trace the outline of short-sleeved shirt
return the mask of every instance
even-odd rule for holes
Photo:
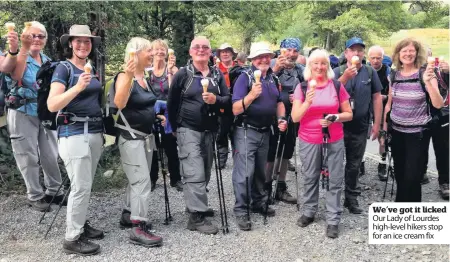
[[[315,95],[312,103],[301,120],[298,135],[300,139],[308,143],[315,144],[321,144],[323,139],[322,128],[319,121],[324,118],[324,114],[338,114],[340,106],[339,101],[341,103],[349,99],[349,95],[341,83],[340,94],[338,99],[335,86],[332,80],[329,80],[327,84],[323,86],[316,86]],[[331,143],[342,139],[344,135],[343,130],[343,124],[340,122],[334,122],[329,127],[329,131],[330,137],[328,141]],[[304,101],[304,96],[300,86],[295,89],[294,98],[296,100]]]
[[[96,77],[92,77],[91,81],[88,86],[73,99],[62,111],[72,113],[79,117],[102,117],[102,114],[100,100],[102,92],[102,87],[100,82]],[[66,91],[76,85],[79,77],[84,71],[78,68],[69,61],[67,61],[72,68],[74,73],[72,82],[70,83],[68,68],[64,64],[59,64],[54,71],[51,82],[57,82],[66,86]],[[58,135],[60,137],[67,137],[82,134],[84,133],[84,122],[76,122],[71,125],[63,125],[59,126]],[[102,121],[88,122],[88,133],[100,133],[104,131],[103,125]]]
[[[294,68],[288,69],[284,69],[277,73],[281,86],[281,98],[284,104],[287,116],[289,115],[292,109],[292,104],[289,99],[289,96],[291,92],[293,93],[298,84],[304,81],[303,74],[304,68],[301,64],[296,64]],[[271,68],[275,67],[276,59],[271,59]]]
[[[381,92],[382,88],[381,83],[376,72],[376,70],[372,70],[372,76],[369,76],[369,72],[366,65],[363,65],[358,71],[357,75],[346,83],[345,88],[349,95],[354,100],[354,104],[353,117],[352,121],[346,122],[344,124],[344,129],[353,132],[362,132],[367,131],[369,124],[371,112],[372,95],[378,92]],[[333,69],[335,74],[335,78],[339,80],[340,74],[340,68],[338,67]]]
[[[146,134],[151,134],[153,130],[153,126],[156,116],[154,106],[157,100],[156,97],[156,92],[149,87],[141,87],[139,83],[134,79],[132,86],[130,95],[126,105],[122,110],[122,112],[129,124],[131,128],[137,130]],[[120,135],[124,138],[128,140],[132,140],[133,138],[129,131],[119,129]],[[123,117],[119,117],[117,121],[118,124],[124,125],[122,118]],[[135,134],[136,139],[144,139],[142,136]],[[144,79],[145,82],[149,79]]]
[[[275,122],[277,110],[277,103],[282,102],[280,93],[274,79],[272,76],[272,71],[270,68],[265,77],[261,76],[262,92],[259,97],[252,102],[246,109],[247,118],[248,124],[260,128],[269,127]],[[243,73],[237,79],[233,89],[232,103],[241,102],[240,100],[244,98],[249,92],[249,78],[247,74]],[[256,67],[252,66],[252,72],[257,71]]]
[[[30,99],[37,99],[37,90],[36,77],[37,73],[42,66],[30,55],[28,55],[27,58],[25,70],[22,77],[22,87],[17,90],[19,96],[23,98]],[[28,115],[37,117],[37,102],[30,102],[24,105],[17,109],[17,110],[27,114]],[[42,53],[40,53],[42,64],[51,59]],[[7,82],[10,87],[13,80],[8,76],[5,77]]]

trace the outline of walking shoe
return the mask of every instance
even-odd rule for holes
[[[386,171],[386,164],[384,164],[380,163],[378,166],[378,176],[380,181],[387,181],[388,177]]]
[[[292,196],[287,190],[287,186],[285,182],[283,181],[284,182],[279,182],[277,188],[277,192],[275,198],[277,200],[282,201],[288,204],[297,204],[297,199]]]
[[[364,211],[359,207],[359,204],[357,200],[355,199],[348,199],[346,198],[344,202],[344,207],[348,208],[349,212],[355,214],[360,214]]]
[[[430,183],[430,181],[428,175],[425,173],[423,176],[422,180],[421,181],[421,185],[424,185]]]
[[[365,161],[362,161],[360,167],[359,172],[359,176],[364,176],[365,174]]]
[[[28,206],[37,211],[42,212],[49,212],[52,210],[49,204],[45,201],[45,196],[44,198],[34,201],[27,199],[27,202]]]
[[[208,208],[207,211],[203,212],[201,212],[195,211],[205,216],[206,217],[214,217],[214,213],[215,214],[213,209],[212,208]],[[187,213],[191,213],[187,207],[186,206],[185,211]]]
[[[240,216],[236,216],[236,222],[240,230],[245,231],[250,231],[252,227],[252,224],[250,220],[249,222],[247,215],[242,215]]]
[[[312,223],[314,221],[314,217],[310,217],[303,215],[297,220],[297,225],[301,227],[305,227]]]
[[[216,226],[212,225],[212,223],[207,219],[206,219],[204,215],[197,212],[195,212],[190,214],[189,220],[186,228],[192,231],[197,231],[204,234],[217,234],[219,230]]]
[[[120,228],[123,229],[128,228],[132,228],[132,224],[130,216],[131,216],[131,212],[129,210],[123,209],[122,214],[120,220]],[[152,229],[152,224],[149,222],[147,222],[147,228]]]
[[[290,159],[288,162],[288,170],[292,172],[296,171],[295,170],[295,166]]]
[[[266,214],[266,210],[265,205],[261,205],[263,206],[253,207],[252,208],[252,212],[261,214],[261,215],[265,216]],[[267,216],[270,217],[274,217],[276,213],[274,209],[269,206],[267,210]]]
[[[183,183],[180,181],[176,182],[175,184],[171,184],[171,187],[175,187],[177,191],[182,192],[183,190]]]
[[[89,239],[102,239],[104,238],[104,234],[103,231],[99,230],[96,229],[91,226],[89,220],[86,220],[85,224],[84,225],[84,236]]]
[[[326,233],[327,237],[332,238],[333,238],[333,239],[338,237],[339,229],[338,230],[338,225],[328,225],[326,231]]]
[[[145,221],[134,221],[133,219],[133,223],[132,228],[130,232],[130,241],[135,244],[144,246],[149,247],[161,246],[163,241],[162,237],[155,235],[150,232],[151,228],[150,228],[146,225],[149,224]]]
[[[445,200],[449,200],[449,184],[447,183],[443,183],[445,184],[440,184],[439,186],[439,190],[441,197]]]
[[[64,194],[53,197],[50,195],[45,195],[45,202],[48,203],[52,202],[54,204],[59,205],[62,201],[62,206],[67,206],[67,201],[68,195],[65,199],[64,196]],[[52,200],[53,198],[53,202]]]
[[[94,255],[100,252],[100,245],[91,242],[83,235],[85,234],[81,234],[79,238],[77,240],[71,241],[64,240],[63,245],[63,249],[66,254],[76,254],[84,256]]]

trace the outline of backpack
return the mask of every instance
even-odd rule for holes
[[[339,112],[341,112],[340,109],[340,103],[341,105],[340,98],[340,90],[341,84],[338,80],[334,79],[332,79],[336,92],[338,100],[339,106]],[[307,86],[308,83],[306,81],[301,83],[301,89],[303,94],[303,98],[302,102],[304,102],[306,98]]]
[[[44,63],[38,71],[36,75],[37,93],[37,111],[38,117],[44,127],[51,130],[57,130],[57,116],[59,112],[50,112],[48,109],[47,102],[50,90],[51,82],[54,71],[59,64],[64,65],[68,71],[69,79],[68,86],[66,86],[65,91],[67,91],[68,87],[73,87],[74,73],[72,66],[66,61],[59,61],[53,62],[49,60]]]
[[[426,69],[426,64],[419,69],[419,78],[414,79],[400,80],[396,80],[395,78],[397,71],[393,70],[390,75],[390,79],[391,87],[395,83],[420,82],[422,90],[426,96],[426,101],[428,108],[427,112],[432,118],[428,124],[424,126],[419,126],[427,128],[436,125],[443,127],[449,125],[449,106],[445,105],[439,109],[434,108],[432,104],[431,99],[427,90],[426,89],[425,84],[423,80],[423,74]],[[444,98],[444,103],[448,98],[448,87],[440,75],[437,68],[434,69],[438,82],[438,87],[442,97]],[[409,126],[412,127],[419,127],[417,126]]]

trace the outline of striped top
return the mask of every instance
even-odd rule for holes
[[[406,133],[415,133],[420,132],[424,129],[420,125],[426,125],[431,119],[428,105],[426,101],[426,95],[422,88],[419,78],[419,71],[409,76],[404,76],[400,74],[401,73],[396,71],[395,80],[400,80],[417,79],[417,82],[394,83],[392,87],[393,94],[392,101],[392,108],[390,116],[393,123],[393,128],[398,131]]]

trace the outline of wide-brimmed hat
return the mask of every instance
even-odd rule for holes
[[[227,43],[223,43],[225,44],[220,45],[219,49],[218,47],[216,51],[218,56],[219,54],[220,56],[220,52],[227,49],[231,51],[234,54],[232,55],[236,55],[237,54],[231,45]]]
[[[96,45],[100,43],[101,39],[99,36],[94,36],[87,25],[72,25],[69,31],[69,34],[65,34],[60,37],[60,41],[62,45],[63,46],[67,45],[70,37],[87,37],[92,38],[92,45]]]
[[[252,59],[260,55],[266,54],[270,54],[272,57],[272,59],[275,55],[273,51],[271,51],[269,45],[263,42],[255,42],[257,43],[252,43],[249,56],[246,58],[251,59]]]

